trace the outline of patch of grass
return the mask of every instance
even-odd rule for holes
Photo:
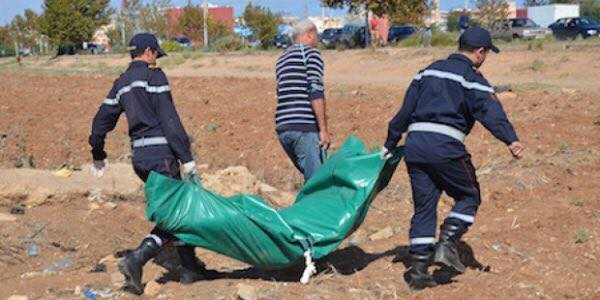
[[[560,79],[568,78],[570,75],[570,73],[568,72],[563,73],[559,74],[558,78],[559,76],[559,80]]]
[[[187,59],[182,55],[178,55],[174,54],[169,56],[168,56],[160,61],[160,67],[166,69],[175,67],[180,65],[186,62]]]
[[[186,60],[194,60],[200,58],[204,55],[204,52],[200,51],[188,50],[186,51],[184,51],[182,55]]]
[[[212,122],[207,125],[207,130],[212,133],[216,132],[219,127],[218,123]]]
[[[535,59],[528,65],[521,65],[513,66],[512,69],[514,71],[529,71],[540,72],[546,68],[546,64],[541,60],[539,59]]]
[[[532,63],[530,67],[531,70],[538,72],[545,68],[545,66],[544,62],[538,59],[535,59]]]
[[[560,151],[564,152],[568,150],[569,149],[569,145],[566,141],[562,141],[559,143],[559,147]]]
[[[584,205],[583,200],[579,198],[575,198],[570,201],[570,204],[577,207],[583,207]]]
[[[456,41],[457,33],[449,32],[434,32],[432,35],[431,45],[434,47],[450,47],[456,45]],[[409,47],[415,47],[420,46],[420,42],[421,38],[419,33],[417,33],[399,43],[400,46]]]
[[[344,96],[346,95],[346,92],[345,88],[341,87],[338,87],[337,90],[338,94],[343,97]]]
[[[379,151],[382,147],[382,146],[379,142],[376,141],[372,142],[369,146],[369,152],[374,152]]]
[[[241,52],[246,55],[252,55],[257,53],[258,52],[257,48],[249,46],[246,46],[241,49]]]
[[[593,124],[597,126],[600,126],[600,117],[598,117],[598,119],[594,121],[594,123]]]
[[[575,243],[578,244],[584,243],[591,239],[591,234],[588,230],[584,229],[580,229],[575,235]]]
[[[198,69],[204,67],[204,64],[202,63],[198,63],[191,66],[195,69]]]

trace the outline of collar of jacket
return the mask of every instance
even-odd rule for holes
[[[456,53],[455,54],[451,54],[448,59],[453,59],[461,61],[467,63],[469,66],[474,67],[474,65],[472,61],[466,56],[462,54]]]
[[[132,61],[129,66],[129,68],[134,68],[143,67],[148,68],[149,66],[149,64],[143,61]]]

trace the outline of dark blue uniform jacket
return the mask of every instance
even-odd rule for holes
[[[418,122],[429,122],[443,124],[453,127],[467,134],[471,131],[476,119],[497,138],[508,145],[518,140],[515,130],[507,118],[504,110],[497,98],[493,89],[485,78],[476,71],[474,66],[470,59],[463,55],[453,54],[448,59],[435,62],[417,75],[408,89],[401,109],[389,124],[388,137],[385,144],[386,149],[394,149],[409,125]],[[406,162],[421,163],[441,163],[469,155],[462,142],[448,136],[437,133],[425,132],[412,132],[407,136],[405,152]]]
[[[104,147],[106,134],[114,129],[122,112],[125,112],[129,128],[129,135],[132,141],[143,138],[156,137],[165,137],[168,142],[168,146],[145,147],[152,150],[139,151],[150,158],[177,157],[183,164],[193,160],[190,148],[190,142],[178,115],[174,105],[165,73],[157,68],[150,68],[146,62],[135,61],[131,63],[129,67],[115,82],[106,99],[102,104],[93,121],[92,132],[89,138],[94,160],[102,160],[106,158]]]

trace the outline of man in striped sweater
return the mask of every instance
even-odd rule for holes
[[[309,20],[302,20],[293,27],[291,32],[294,44],[283,53],[276,63],[277,95],[278,102],[275,119],[278,136],[284,149],[297,168],[302,172],[306,182],[321,167],[323,160],[321,153],[321,148],[328,149],[330,144],[330,139],[327,124],[323,79],[324,71],[324,64],[320,53],[316,48],[318,41],[316,26]]]

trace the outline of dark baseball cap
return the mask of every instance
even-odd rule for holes
[[[493,46],[492,39],[490,33],[486,30],[482,28],[469,28],[464,31],[459,40],[461,45],[466,45],[477,48],[484,47],[482,48],[491,49],[494,53],[498,53],[501,51],[494,44]]]
[[[161,49],[157,39],[153,34],[147,33],[139,33],[134,36],[131,40],[129,44],[128,50],[144,49],[150,48],[158,51],[158,58],[168,55]]]

